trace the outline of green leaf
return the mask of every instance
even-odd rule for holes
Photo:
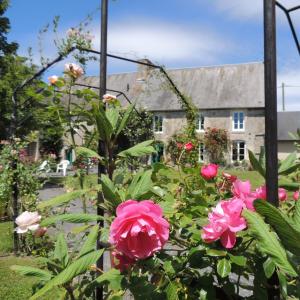
[[[280,178],[278,183],[279,187],[281,187],[285,188],[289,190],[298,190],[300,188],[300,184],[296,182],[291,181],[285,178]]]
[[[119,118],[119,111],[115,108],[108,108],[105,113],[106,113],[106,116],[110,123],[113,131],[114,133],[115,131],[116,130]]]
[[[296,201],[294,214],[293,217],[293,221],[298,231],[300,231],[300,201]]]
[[[247,262],[247,258],[243,256],[235,256],[229,253],[228,254],[231,262],[239,266],[243,266],[242,267],[246,266]]]
[[[151,178],[152,174],[152,170],[148,170],[145,172],[136,174],[133,180],[128,188],[128,191],[127,198],[135,199],[139,199],[141,196],[150,191],[153,185]]]
[[[96,251],[83,256],[75,261],[71,264],[65,269],[46,284],[43,288],[39,290],[32,296],[31,296],[30,300],[40,299],[41,296],[54,287],[65,284],[65,283],[70,282],[74,278],[79,275],[85,272],[89,269],[91,265],[96,263],[96,262],[102,255],[104,251],[104,249]]]
[[[299,164],[297,164],[294,162],[298,159],[297,158],[296,152],[294,152],[292,153],[282,161],[281,160],[280,166],[278,170],[278,173],[279,175],[288,174],[291,172],[293,172],[295,168],[299,167]]]
[[[248,150],[249,159],[252,166],[254,170],[258,171],[265,179],[265,170],[258,160],[257,159],[252,151]]]
[[[120,204],[121,202],[121,200],[119,196],[115,191],[116,189],[113,182],[112,182],[108,176],[103,174],[101,177],[102,191],[106,200],[108,200],[116,206]]]
[[[264,171],[265,169],[266,159],[265,155],[265,151],[264,147],[262,147],[259,155],[259,163],[262,167]]]
[[[224,258],[223,259],[218,261],[217,268],[217,273],[218,273],[220,277],[224,278],[228,276],[230,274],[231,270],[231,265],[230,261]]]
[[[206,252],[207,255],[213,257],[226,256],[227,254],[227,252],[225,251],[213,249],[208,249]]]
[[[178,300],[179,298],[178,299],[177,286],[172,282],[170,282],[167,287],[166,290],[167,300]]]
[[[98,237],[99,227],[100,226],[97,225],[93,226],[89,234],[80,251],[78,256],[80,257],[94,250],[95,250],[97,239]]]
[[[116,269],[110,269],[110,270],[104,273],[97,278],[96,277],[96,282],[98,283],[102,283],[107,282],[109,283],[109,287],[113,290],[116,291],[121,289],[121,283],[124,276],[120,274],[120,271]]]
[[[102,160],[102,159],[97,152],[94,151],[88,148],[84,147],[76,147],[75,150],[77,156],[82,156],[90,158],[97,158],[98,160]]]
[[[55,242],[54,258],[60,262],[64,268],[68,265],[69,261],[68,248],[67,243],[66,241],[63,233],[60,233],[57,237],[56,244]]]
[[[102,105],[98,105],[97,103],[92,103],[92,110],[93,116],[96,122],[97,128],[100,138],[104,141],[109,142],[110,140],[111,135],[113,131],[112,127],[109,121],[106,116],[105,112]]]
[[[48,281],[52,278],[52,274],[50,272],[36,268],[27,266],[13,265],[9,268],[12,270],[17,272],[22,275],[32,277],[34,277],[39,280],[47,282]]]
[[[282,299],[287,299],[288,295],[287,286],[287,280],[284,274],[281,273],[283,272],[277,272],[278,277],[280,285],[281,295],[284,298]]]
[[[47,218],[45,219],[41,222],[41,226],[47,226],[52,225],[60,221],[68,222],[69,223],[80,223],[91,222],[96,221],[101,219],[101,216],[93,215],[89,214],[78,213],[74,214],[64,214]]]
[[[119,157],[127,158],[128,157],[138,157],[151,154],[156,152],[156,151],[152,145],[154,141],[153,140],[149,140],[138,144],[128,149],[123,151],[118,154]]]
[[[118,136],[125,127],[127,125],[129,118],[130,117],[134,107],[134,105],[130,105],[127,109],[121,121],[116,133],[116,137]]]
[[[279,242],[274,232],[272,232],[267,224],[263,220],[261,216],[257,213],[248,211],[249,210],[244,210],[243,215],[247,220],[249,230],[249,234],[254,237],[259,245],[262,252],[271,257],[276,266],[286,273],[292,276],[297,276],[296,272],[288,260],[287,255],[285,251]]]
[[[300,231],[298,231],[294,225],[292,220],[288,219],[281,211],[269,203],[265,201],[261,200],[257,200],[254,204],[256,211],[265,217],[265,221],[272,226],[279,237],[282,243],[286,248],[289,251],[296,255],[300,255]]]
[[[84,194],[87,193],[88,190],[79,190],[72,192],[63,194],[55,197],[49,200],[39,203],[37,207],[39,210],[44,209],[50,207],[52,207],[64,205],[68,203],[73,200],[78,198]]]
[[[263,264],[264,271],[267,278],[271,278],[271,277],[273,274],[276,268],[276,267],[271,258],[269,256],[268,258]]]

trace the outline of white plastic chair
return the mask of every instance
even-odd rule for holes
[[[63,173],[63,176],[66,176],[68,165],[69,167],[70,161],[66,160],[62,160],[57,166],[56,174],[57,172],[58,174],[61,169]]]
[[[46,159],[45,162],[44,160],[38,168],[38,171],[45,171],[47,173],[51,171],[51,169],[49,165],[49,163]]]

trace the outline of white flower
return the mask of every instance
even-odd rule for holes
[[[73,63],[68,63],[66,64],[65,65],[65,73],[66,73],[75,78],[78,78],[84,74],[84,73],[83,69],[79,66]]]
[[[26,233],[28,230],[35,231],[40,227],[39,223],[41,219],[41,216],[37,213],[39,212],[30,212],[26,211],[24,212],[16,218],[15,222],[18,226],[16,229],[17,234]]]
[[[103,97],[103,102],[106,103],[112,102],[118,99],[117,98],[117,97],[113,95],[109,94],[105,94]]]

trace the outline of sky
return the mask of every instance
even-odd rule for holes
[[[146,58],[167,68],[175,68],[194,67],[263,61],[263,0],[147,0],[110,0],[109,5],[109,16],[108,53],[115,54],[136,59]],[[50,1],[30,0],[11,0],[11,5],[6,15],[11,19],[11,30],[9,34],[9,40],[19,42],[19,55],[27,55],[29,46],[32,50],[34,63],[40,64],[40,49],[42,49],[43,56],[53,60],[57,55],[57,50],[54,43],[55,35],[50,29],[39,42],[37,33],[49,23],[50,27],[55,16],[60,16],[58,38],[64,37],[68,28],[75,27],[90,14],[93,18],[87,27],[95,37],[93,41],[93,48],[100,49],[100,0],[54,0]],[[278,87],[283,82],[288,86],[285,90],[286,98],[286,110],[300,110],[300,59],[285,16],[278,8],[277,27]],[[108,59],[108,73],[132,72],[136,70],[136,65]],[[86,75],[99,75],[99,62],[90,62],[86,71]],[[300,10],[291,15],[300,38]],[[49,70],[48,75],[60,75],[64,64],[59,64]],[[300,0],[279,0],[288,8],[300,4]],[[281,89],[278,88],[278,109],[281,110]],[[71,57],[65,61],[73,62]]]

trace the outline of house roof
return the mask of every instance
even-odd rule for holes
[[[281,141],[291,141],[294,139],[288,134],[291,133],[295,134],[299,128],[300,130],[300,111],[286,111],[284,112],[278,112],[278,140]]]
[[[201,109],[232,108],[260,108],[264,107],[264,68],[263,63],[246,63],[242,64],[193,68],[166,70],[169,75],[183,94],[190,97],[197,108]],[[139,67],[139,72],[108,75],[107,88],[120,91],[126,94],[128,98],[139,106],[151,111],[160,111],[181,110],[180,103],[175,95],[168,87],[166,79],[162,76],[158,70],[151,70],[147,67]],[[99,86],[99,77],[86,77],[82,79],[84,83],[95,86]],[[119,96],[120,100],[125,101],[125,97]]]

